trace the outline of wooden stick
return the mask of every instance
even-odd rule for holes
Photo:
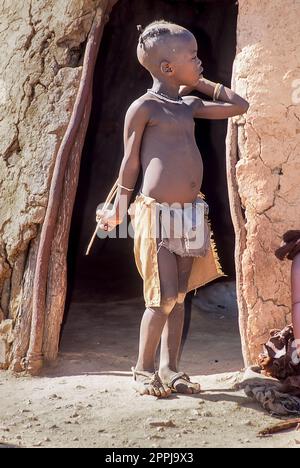
[[[112,200],[116,194],[118,189],[118,179],[117,179],[114,184],[107,197],[105,201],[102,209],[105,210]],[[99,221],[92,236],[86,251],[86,255],[88,255],[95,238],[98,230],[101,223],[101,221]]]
[[[226,139],[226,164],[230,210],[234,228],[236,241],[235,250],[235,259],[237,283],[237,295],[239,310],[239,326],[241,333],[242,349],[245,365],[248,366],[252,361],[249,346],[249,341],[247,337],[248,317],[249,313],[242,287],[244,279],[243,277],[244,273],[242,267],[242,261],[244,253],[247,247],[247,235],[244,216],[242,210],[242,206],[236,172],[236,165],[238,161],[238,126],[231,117],[228,121],[228,129]],[[234,90],[235,83],[232,85]],[[233,79],[236,77],[233,74]]]
[[[263,430],[259,432],[258,436],[264,436],[273,434],[290,429],[296,427],[300,424],[300,418],[294,418],[294,419],[283,421],[273,426],[270,426]]]

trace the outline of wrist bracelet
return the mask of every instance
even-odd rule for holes
[[[134,189],[130,189],[118,183],[117,185],[122,188],[130,192],[134,191]]]
[[[221,83],[217,83],[214,90],[213,97],[213,101],[215,101],[219,98],[223,85]]]

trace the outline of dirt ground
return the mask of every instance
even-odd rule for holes
[[[297,448],[300,443],[300,432],[292,431],[267,438],[258,438],[257,433],[268,425],[277,421],[246,397],[243,391],[233,391],[233,386],[238,380],[243,365],[236,316],[214,312],[202,312],[194,304],[192,314],[192,323],[188,339],[182,355],[181,368],[201,382],[204,392],[198,395],[189,396],[173,394],[167,401],[148,396],[140,397],[132,390],[130,369],[135,363],[137,353],[139,324],[143,308],[143,298],[99,304],[83,303],[72,304],[67,323],[64,329],[59,358],[55,364],[45,369],[40,377],[16,377],[4,372],[0,373],[0,446],[43,447],[104,447],[108,448],[133,447],[166,448],[205,447],[209,448],[222,447],[282,447]]]

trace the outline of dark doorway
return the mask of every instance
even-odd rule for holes
[[[134,263],[132,239],[96,239],[89,256],[85,256],[85,251],[95,226],[95,211],[98,204],[104,201],[118,174],[123,154],[123,126],[125,113],[131,102],[144,93],[152,84],[151,77],[139,64],[136,57],[136,46],[138,35],[136,25],[140,23],[144,26],[154,20],[163,18],[183,25],[193,32],[198,42],[199,52],[204,68],[204,76],[215,82],[221,82],[230,88],[232,67],[236,51],[236,26],[238,7],[235,0],[120,0],[114,8],[109,21],[105,28],[94,76],[92,112],[83,152],[79,183],[72,220],[68,256],[68,274],[69,278],[68,301],[83,302],[101,302],[142,296],[142,282]],[[210,216],[223,268],[230,279],[234,279],[234,234],[229,209],[225,162],[225,139],[227,128],[227,120],[218,121],[198,120],[196,124],[196,137],[204,162],[204,181],[202,189],[210,206]]]

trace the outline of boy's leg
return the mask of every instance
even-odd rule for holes
[[[189,382],[187,378],[180,378],[178,375],[178,356],[181,343],[184,319],[184,301],[187,289],[187,286],[193,262],[193,257],[184,257],[176,256],[178,272],[178,296],[177,301],[172,311],[169,315],[163,330],[161,344],[160,368],[159,373],[164,382],[170,382],[177,375],[176,381],[173,386],[178,393],[188,393],[186,394],[197,393],[200,391],[200,384]]]
[[[155,370],[155,357],[158,346],[165,323],[177,300],[178,294],[178,277],[176,256],[165,248],[161,247],[158,253],[158,264],[160,281],[161,297],[161,307],[148,307],[145,311],[141,322],[140,331],[139,354],[137,363],[135,369],[137,371],[136,378],[137,384],[140,382],[136,389],[142,394],[147,394],[159,396],[167,396],[171,391],[165,386],[159,391],[149,384],[144,384],[143,376],[139,376],[138,372],[153,374]]]

